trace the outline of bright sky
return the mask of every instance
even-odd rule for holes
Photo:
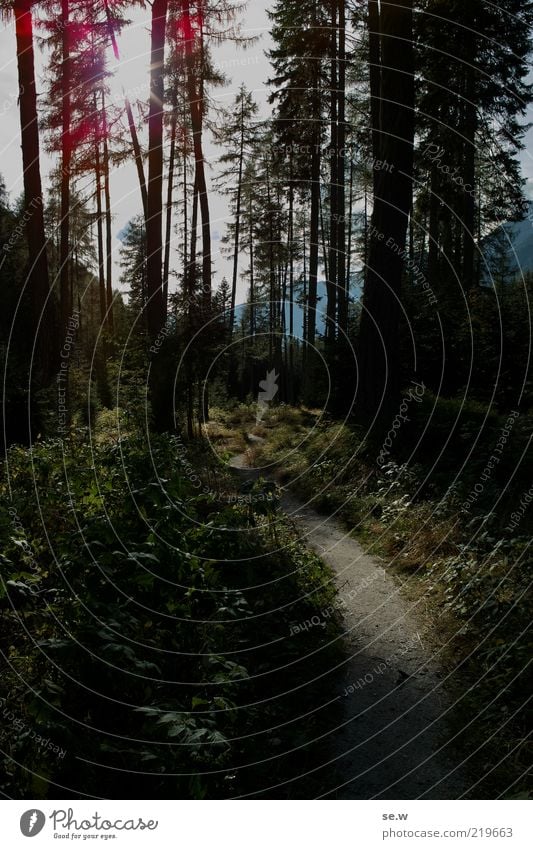
[[[266,90],[264,84],[270,73],[269,64],[264,54],[269,42],[266,5],[258,0],[253,0],[252,10],[245,15],[243,21],[243,34],[260,37],[259,41],[245,51],[231,44],[221,45],[214,50],[216,64],[228,78],[228,85],[213,91],[213,97],[222,104],[230,104],[242,82],[252,90],[257,101],[266,109]],[[22,164],[20,146],[20,128],[17,98],[18,83],[16,62],[14,25],[12,21],[0,25],[0,124],[2,132],[0,139],[0,170],[12,201],[22,193]],[[131,100],[136,116],[135,100],[148,100],[149,49],[150,45],[150,8],[132,10],[132,25],[125,29],[119,39],[121,61],[118,67],[110,51],[110,69],[117,69],[116,79],[111,86],[112,98],[119,104],[123,103],[122,85]],[[113,212],[113,248],[115,268],[114,286],[118,286],[119,270],[118,266],[120,242],[117,236],[131,218],[142,210],[136,168],[131,160],[111,172],[111,197]],[[213,257],[215,266],[214,283],[216,287],[224,275],[231,277],[230,261],[219,254],[220,238],[224,233],[227,221],[227,201],[212,191],[210,196],[213,242]],[[41,165],[44,184],[48,187],[47,175],[54,161],[46,154],[41,140]],[[216,149],[207,140],[206,151],[210,173],[216,173]],[[43,91],[42,74],[44,57],[37,55],[38,90]],[[80,186],[88,185],[89,174],[80,179]],[[242,296],[246,287],[242,284]]]
[[[219,46],[214,53],[216,62],[230,80],[228,85],[213,92],[213,96],[222,103],[230,103],[242,82],[251,90],[262,107],[261,113],[266,114],[266,97],[265,82],[270,75],[270,66],[264,54],[269,45],[267,10],[269,4],[264,0],[252,0],[243,21],[243,31],[251,36],[260,36],[260,40],[245,52],[230,44]],[[13,201],[22,191],[22,171],[19,117],[17,101],[17,76],[14,27],[12,22],[4,22],[0,31],[0,112],[2,133],[0,141],[0,170]],[[132,25],[123,31],[119,41],[121,55],[120,72],[113,86],[113,96],[119,104],[123,101],[122,84],[133,102],[137,99],[146,100],[148,95],[148,80],[150,8],[132,11]],[[113,170],[111,184],[113,216],[115,276],[114,285],[118,284],[118,255],[120,244],[117,235],[131,218],[141,210],[138,182],[134,164],[130,161]],[[219,254],[220,238],[224,233],[227,221],[226,200],[212,192],[211,199],[213,247],[215,267],[214,281],[217,286],[223,276],[231,277],[230,262]],[[527,193],[533,198],[533,130],[527,135],[527,147],[522,156],[524,174],[528,179]],[[207,143],[206,150],[212,173],[216,172],[216,149]],[[41,145],[42,169],[45,180],[52,163]],[[38,58],[38,72],[42,74],[42,57]],[[533,108],[529,108],[528,119],[533,122]],[[240,296],[244,297],[245,284],[241,284]],[[88,175],[82,179],[87,184]]]

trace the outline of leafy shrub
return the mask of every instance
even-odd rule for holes
[[[283,752],[293,749],[294,723],[301,712],[300,696],[286,697],[331,665],[331,649],[322,650],[323,636],[315,629],[299,640],[288,640],[291,622],[305,619],[334,598],[329,572],[317,558],[294,546],[288,523],[243,504],[225,504],[220,495],[231,490],[231,481],[204,445],[186,446],[176,437],[151,435],[149,448],[138,435],[111,439],[113,412],[99,413],[98,437],[87,445],[84,434],[68,442],[53,440],[36,445],[31,451],[15,446],[8,452],[1,494],[11,510],[1,516],[1,647],[6,660],[0,694],[2,710],[20,717],[20,728],[8,723],[4,730],[5,774],[2,791],[17,796],[53,796],[70,787],[73,794],[133,798],[225,796],[257,789],[279,771],[290,774],[290,759],[271,764],[268,727],[276,725]],[[36,733],[67,752],[63,757],[35,742]]]

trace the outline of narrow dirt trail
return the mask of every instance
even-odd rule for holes
[[[450,742],[451,733],[447,716],[452,700],[444,681],[445,676],[435,657],[434,645],[426,643],[420,624],[392,575],[333,519],[322,515],[285,491],[280,506],[294,524],[303,544],[314,550],[332,569],[336,577],[347,657],[333,685],[338,692],[339,708],[337,726],[329,734],[329,763],[324,765],[324,797],[340,799],[457,799],[467,790],[467,779]],[[237,455],[230,463],[242,479],[254,479],[259,473],[247,465],[246,455]]]

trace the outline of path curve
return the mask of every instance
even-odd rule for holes
[[[329,735],[329,772],[325,764],[324,777],[334,778],[333,785],[325,780],[324,797],[341,799],[458,799],[467,789],[467,780],[451,739],[449,716],[452,700],[444,681],[445,675],[435,657],[434,643],[427,642],[421,625],[392,575],[333,519],[322,515],[285,490],[280,506],[294,524],[302,542],[315,551],[332,569],[336,578],[347,658],[333,686],[338,689],[340,711],[337,726]],[[260,473],[249,466],[246,453],[233,458],[229,464],[246,480],[257,478]]]

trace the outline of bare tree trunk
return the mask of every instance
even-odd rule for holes
[[[317,132],[313,145],[311,169],[311,192],[310,215],[310,240],[309,273],[308,312],[307,343],[310,349],[315,346],[316,332],[317,295],[318,281],[319,247],[320,197],[320,140]]]
[[[183,156],[183,284],[184,292],[187,293],[188,279],[187,277],[188,273],[188,193],[187,170],[187,152],[185,142],[184,141]]]
[[[32,309],[32,326],[29,331],[30,338],[37,340],[37,373],[34,377],[36,386],[50,383],[57,359],[55,352],[54,321],[51,301],[49,304],[49,274],[47,257],[42,188],[40,170],[40,154],[34,60],[31,0],[15,0],[14,5],[19,91],[19,101],[24,192],[24,216],[28,248],[29,266],[26,279]]]
[[[291,404],[294,403],[294,257],[293,250],[294,228],[294,198],[293,171],[292,150],[291,148],[290,160],[289,183],[289,221],[288,244],[289,280],[289,330],[288,353],[289,366],[288,371],[288,399]],[[283,299],[283,311],[285,315],[285,299]]]
[[[97,246],[99,293],[100,317],[101,327],[104,328],[106,321],[106,301],[105,268],[103,238],[103,222],[102,199],[101,170],[100,151],[99,128],[99,120],[95,136],[94,154],[95,164],[96,202]],[[94,110],[98,121],[98,110],[96,94],[94,95]]]
[[[107,318],[107,325],[110,336],[114,336],[113,298],[112,283],[112,223],[110,189],[110,168],[108,138],[108,130],[105,97],[102,92],[103,143],[104,196],[105,202],[106,242],[106,296]]]
[[[171,122],[170,133],[170,144],[168,174],[166,209],[165,238],[164,249],[163,276],[163,297],[165,313],[168,311],[168,295],[170,263],[170,254],[172,223],[173,193],[176,150],[177,114],[177,89],[175,84],[173,89]]]
[[[316,325],[319,254],[320,215],[321,206],[320,195],[321,161],[321,133],[320,129],[321,109],[320,82],[320,63],[317,57],[312,66],[312,112],[311,119],[313,123],[311,163],[310,233],[309,254],[309,275],[307,313],[307,331],[305,349],[307,362],[311,349],[315,346],[316,336]],[[317,21],[315,4],[313,23],[315,26]],[[308,383],[312,375],[308,374]]]
[[[164,325],[165,319],[162,284],[162,200],[163,178],[163,143],[164,55],[167,12],[167,0],[153,0],[152,9],[150,92],[150,101],[148,125],[149,142],[148,159],[147,215],[146,226],[147,256],[147,287],[148,291],[147,318],[148,331],[151,339],[155,339]]]
[[[337,157],[337,169],[338,191],[337,203],[338,219],[337,229],[338,271],[338,311],[339,337],[346,341],[344,334],[347,334],[348,316],[348,298],[346,276],[346,237],[345,214],[345,191],[346,169],[345,165],[346,125],[345,117],[346,103],[346,15],[345,0],[337,0],[339,21],[338,36],[338,121],[337,142],[338,146]]]
[[[308,337],[308,289],[307,266],[306,235],[306,230],[305,211],[304,209],[302,216],[303,257],[303,320],[302,337],[304,341],[303,351],[304,363],[305,364],[307,350],[305,344]]]
[[[364,194],[364,273],[366,277],[366,269],[368,264],[369,246],[369,232],[368,197],[368,186],[365,179]]]
[[[146,220],[148,216],[148,202],[146,182],[143,163],[142,155],[136,127],[132,110],[129,99],[125,94],[125,105],[129,129],[132,141],[132,145],[139,182],[144,215]]]
[[[267,164],[266,173],[266,181],[267,203],[269,225],[269,362],[272,363],[274,350],[275,309],[275,275],[273,249],[273,233],[272,210],[270,182],[269,170]]]
[[[437,282],[439,262],[440,244],[439,210],[440,210],[440,187],[436,169],[433,167],[431,171],[430,180],[429,215],[428,250],[428,276],[431,285],[435,292],[437,289]]]
[[[191,241],[190,254],[186,277],[187,342],[192,338],[192,326],[193,300],[195,292],[198,213],[198,188],[196,182],[196,171],[195,173],[191,228]],[[194,378],[191,360],[191,353],[189,349],[186,365],[187,425],[189,439],[194,438]]]
[[[255,292],[254,269],[254,247],[253,224],[253,208],[252,187],[250,187],[249,202],[249,229],[250,251],[250,335],[252,342],[255,332]]]
[[[194,70],[193,39],[193,32],[190,13],[190,0],[182,0],[182,6],[186,29],[185,48],[187,79],[187,87],[193,138],[193,143],[196,171],[195,183],[198,189],[200,210],[202,222],[202,301],[203,307],[209,309],[211,301],[211,246],[210,215],[202,140],[203,128],[203,95],[201,89],[201,83],[197,86]]]
[[[406,249],[407,226],[412,205],[412,188],[414,133],[414,79],[413,0],[393,0],[386,4],[381,4],[379,25],[381,54],[378,66],[371,65],[371,87],[374,97],[379,84],[381,111],[379,127],[373,127],[373,138],[379,145],[379,158],[390,166],[374,173],[374,202],[368,263],[359,341],[360,389],[358,404],[360,416],[368,422],[381,413],[383,422],[387,421],[395,404],[400,384],[399,357],[399,323],[401,311],[401,285]],[[369,9],[374,15],[376,3],[370,0]]]
[[[463,147],[463,178],[465,186],[476,186],[476,144],[477,120],[475,82],[475,70],[470,66],[465,69],[466,79],[464,106],[465,113]],[[472,289],[475,283],[475,277],[476,201],[473,191],[464,191],[463,227],[463,284],[466,291]],[[471,56],[475,56],[475,36],[473,40]]]
[[[348,212],[348,236],[347,257],[346,280],[345,284],[347,303],[347,310],[350,296],[351,274],[351,270],[353,242],[353,195],[354,171],[352,157],[350,157],[350,170]]]
[[[193,297],[195,292],[196,272],[197,235],[198,223],[198,200],[199,194],[197,185],[195,181],[193,193],[193,202],[191,228],[191,241],[187,289],[188,293],[189,313],[190,311]]]
[[[382,140],[381,135],[382,112],[381,93],[381,36],[380,29],[381,25],[379,0],[368,0],[369,71],[370,77],[370,103],[372,138],[372,147],[374,162],[379,161]],[[376,188],[376,182],[378,178],[378,170],[373,168],[374,191]]]
[[[326,243],[325,224],[324,218],[322,198],[319,191],[320,224],[321,238],[322,253],[323,259],[324,270],[326,281],[330,280],[329,279],[329,268],[328,255]]]
[[[244,97],[242,94],[241,105],[241,130],[239,156],[239,165],[236,207],[234,249],[233,270],[232,282],[230,320],[229,326],[230,332],[230,338],[233,333],[234,327],[238,273],[238,266],[240,242],[242,184],[244,157]]]
[[[61,85],[62,107],[61,162],[60,239],[60,295],[62,328],[65,333],[71,312],[69,278],[70,197],[70,184],[72,153],[71,123],[70,34],[69,18],[70,10],[69,0],[62,0],[61,5],[62,40],[62,66]]]
[[[148,217],[148,209],[147,190],[141,151],[136,127],[130,102],[124,87],[122,87],[128,124],[132,141],[132,144],[140,187],[144,216],[146,221]],[[117,61],[120,59],[120,55],[110,12],[108,0],[104,0],[104,8],[106,16],[109,35],[114,54]]]
[[[327,316],[325,338],[330,350],[336,339],[338,267],[339,189],[338,158],[339,151],[338,138],[338,67],[337,28],[337,10],[338,0],[330,0],[331,10],[330,89],[330,214],[329,229],[330,233],[329,246],[329,255],[327,281]]]

